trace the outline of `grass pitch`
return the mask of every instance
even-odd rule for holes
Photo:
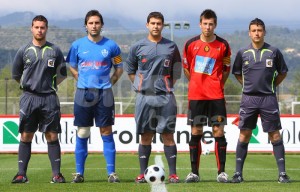
[[[11,180],[17,171],[17,154],[0,154],[0,191],[20,191],[24,192],[45,191],[76,191],[80,192],[87,191],[132,192],[150,192],[151,188],[149,184],[134,184],[134,178],[138,175],[139,170],[137,154],[121,153],[117,153],[117,167],[116,171],[121,179],[121,183],[112,184],[107,182],[107,176],[103,154],[97,154],[93,153],[88,156],[86,164],[85,179],[85,183],[76,184],[70,183],[72,179],[72,175],[75,171],[75,165],[74,154],[66,154],[62,155],[62,168],[61,170],[67,181],[65,184],[50,184],[51,175],[50,164],[47,154],[32,154],[27,173],[30,183],[26,184],[11,184]],[[290,184],[281,184],[277,183],[277,168],[275,160],[272,154],[248,154],[245,164],[243,173],[245,181],[241,184],[221,183],[216,182],[217,171],[214,153],[206,156],[202,155],[200,169],[201,182],[189,184],[184,183],[184,179],[190,171],[189,154],[185,153],[179,153],[177,160],[177,171],[181,181],[179,184],[169,184],[166,181],[166,188],[168,192],[182,192],[186,191],[190,192],[203,191],[215,192],[226,191],[234,192],[241,191],[258,191],[269,192],[296,191],[300,190],[300,154],[286,154],[286,170],[292,181]],[[235,154],[227,154],[226,172],[230,177],[233,175],[235,164]],[[166,161],[163,153],[152,153],[149,165],[154,163],[154,157],[161,154],[166,171],[166,175],[168,175],[168,170]]]

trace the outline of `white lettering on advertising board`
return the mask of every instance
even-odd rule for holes
[[[133,117],[122,117],[116,117],[115,124],[113,127],[114,138],[117,152],[137,152],[139,140],[139,138],[136,133],[135,121]],[[18,151],[18,146],[20,135],[18,132],[18,127],[19,117],[7,117],[5,118],[0,118],[0,152],[8,152],[13,153]],[[300,117],[282,117],[281,120],[283,128],[281,132],[285,146],[286,152],[300,152],[299,143],[300,145]],[[59,136],[59,140],[61,144],[61,152],[74,152],[76,139],[77,128],[73,124],[73,117],[62,117],[61,122],[62,132]],[[263,132],[260,121],[260,118],[257,124],[257,129],[253,131],[252,137],[250,141],[249,148],[249,152],[272,152],[272,147],[267,134]],[[186,117],[177,117],[176,129],[174,137],[179,152],[188,152],[189,150],[188,144],[190,139],[190,127],[185,123],[187,122]],[[235,152],[237,142],[239,134],[239,130],[236,125],[230,124],[236,117],[228,117],[228,124],[225,128],[225,135],[228,143],[227,148],[227,152]],[[103,152],[103,145],[99,130],[98,128],[92,126],[89,142],[89,152]],[[32,142],[32,152],[47,152],[47,142],[43,134],[37,131]],[[204,127],[204,133],[202,139],[202,149],[204,150],[209,149],[210,151],[214,151],[214,139],[210,127]],[[157,134],[153,141],[152,151],[163,151],[163,145],[159,134]]]

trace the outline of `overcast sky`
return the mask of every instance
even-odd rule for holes
[[[51,19],[59,19],[84,18],[86,12],[92,9],[96,9],[100,11],[104,17],[108,17],[120,20],[120,18],[131,19],[136,21],[145,22],[148,13],[152,11],[159,11],[163,13],[166,21],[186,20],[187,15],[195,15],[195,20],[198,20],[199,15],[204,9],[209,8],[215,10],[219,18],[228,19],[249,19],[249,21],[256,17],[258,17],[266,21],[270,20],[275,21],[286,21],[288,25],[300,25],[300,0],[249,0],[247,1],[241,0],[162,0],[0,0],[0,17],[16,11],[31,11],[37,14],[42,14]]]

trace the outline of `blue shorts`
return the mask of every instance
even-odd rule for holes
[[[216,100],[191,100],[189,101],[188,120],[187,124],[190,125],[195,126],[199,125],[204,126],[208,125],[210,127],[217,125],[226,125],[227,123],[227,114],[225,104],[225,100],[223,99],[220,99]]]
[[[279,108],[277,100],[276,95],[253,96],[243,94],[242,96],[239,114],[240,118],[239,125],[239,129],[255,129],[257,123],[258,115],[260,115],[263,129],[264,132],[271,132],[282,129],[280,119],[280,115]]]
[[[40,132],[52,132],[61,133],[61,129],[60,120],[61,116],[59,99],[55,93],[51,94],[38,94],[27,92],[23,92],[20,98],[20,120],[19,131],[20,133],[24,132],[28,132],[33,133],[37,131],[38,128]]]
[[[85,127],[90,127],[94,125],[94,120],[97,127],[104,127],[114,125],[115,113],[114,96],[111,88],[107,89],[79,89],[79,87],[76,91],[74,105],[74,115],[75,117],[74,122],[74,126]]]
[[[173,94],[159,95],[145,95],[138,93],[136,99],[135,114],[136,126],[137,134],[141,134],[145,132],[162,133],[174,133],[175,131],[177,108],[175,97]]]

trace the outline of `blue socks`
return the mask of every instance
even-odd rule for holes
[[[101,135],[103,142],[103,150],[104,156],[106,160],[107,168],[107,172],[109,176],[112,172],[115,172],[115,161],[116,153],[115,144],[113,136],[113,134],[109,134],[111,135]]]
[[[113,134],[105,136],[106,135],[101,135],[103,142],[103,151],[107,166],[107,172],[109,176],[112,172],[115,172],[115,161],[116,153],[115,144],[113,136]],[[80,173],[78,174],[84,175],[85,162],[88,155],[88,139],[90,138],[79,138],[77,135],[76,140],[75,154],[76,166],[76,173]]]
[[[76,173],[80,173],[78,174],[84,175],[84,171],[85,163],[88,153],[88,149],[87,145],[88,141],[89,138],[79,138],[77,135],[76,140],[75,154],[76,166]]]

